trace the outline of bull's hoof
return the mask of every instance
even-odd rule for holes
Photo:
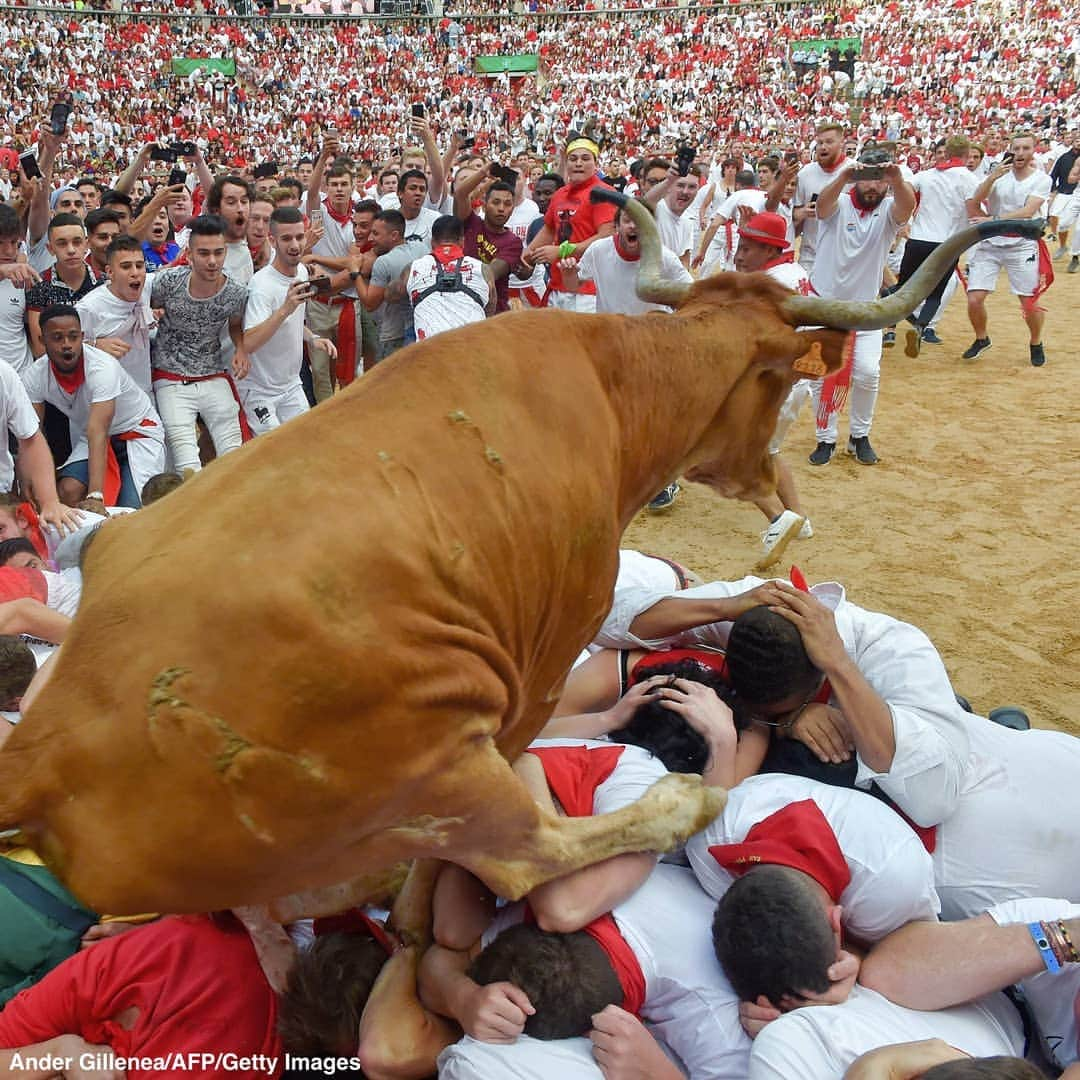
[[[727,791],[721,788],[704,786],[700,776],[672,773],[653,784],[638,803],[646,813],[651,826],[656,830],[657,843],[651,850],[669,851],[683,845],[689,837],[704,829],[723,811],[727,798]]]

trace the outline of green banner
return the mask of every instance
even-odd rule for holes
[[[174,57],[171,62],[172,74],[180,76],[188,76],[194,71],[200,69],[204,72],[217,72],[229,77],[235,77],[236,71],[235,59],[220,57],[202,58]]]
[[[790,45],[790,51],[793,53],[797,51],[813,52],[819,55],[834,47],[842,53],[850,47],[854,49],[856,56],[861,56],[862,48],[861,37],[848,37],[837,39],[814,39],[793,41]]]
[[[475,70],[477,74],[495,75],[507,72],[514,75],[522,75],[534,73],[538,70],[538,54],[517,54],[515,55],[501,55],[479,56],[475,57]]]

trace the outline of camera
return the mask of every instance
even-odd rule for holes
[[[197,145],[192,141],[179,141],[171,143],[169,148],[177,157],[184,156],[191,156],[197,153]]]
[[[689,175],[695,159],[697,156],[697,147],[687,145],[683,144],[678,148],[676,156],[676,167],[680,177],[685,177]]]

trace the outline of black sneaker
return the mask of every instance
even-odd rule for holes
[[[663,489],[647,504],[647,508],[651,513],[663,512],[670,509],[674,503],[681,490],[680,486],[676,483],[672,483]]]
[[[970,360],[974,359],[991,347],[991,338],[977,338],[962,355],[963,359]]]
[[[891,329],[883,331],[883,348],[891,348],[895,346],[896,340],[895,330]]]
[[[873,465],[878,463],[879,459],[871,445],[868,436],[849,437],[847,452],[855,456],[858,462],[865,465]]]
[[[939,345],[943,343],[941,339],[933,328],[926,328],[922,334],[922,341],[924,344]]]
[[[1030,345],[1030,361],[1032,366],[1039,367],[1045,365],[1046,358],[1043,346],[1040,342],[1040,344]]]
[[[905,355],[910,358],[916,358],[919,356],[922,342],[922,335],[920,331],[916,329],[910,329],[906,331],[905,340]]]
[[[817,443],[816,450],[809,455],[808,460],[811,465],[820,466],[828,465],[835,450],[835,443],[821,441]]]

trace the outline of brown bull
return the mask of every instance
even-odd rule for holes
[[[845,334],[833,329],[797,333],[792,324],[829,321],[838,326],[895,317],[911,293],[884,315],[795,297],[762,276],[722,275],[674,299],[655,282],[656,241],[643,220],[644,277],[657,297],[681,300],[678,315],[580,316],[556,312],[520,314],[447,334],[405,351],[320,408],[230,455],[153,507],[106,527],[89,552],[82,605],[49,679],[0,754],[0,827],[19,827],[76,894],[97,910],[210,911],[349,880],[405,858],[436,855],[471,869],[499,894],[515,898],[547,878],[625,851],[667,849],[711,820],[724,798],[688,777],[667,777],[633,807],[594,819],[554,819],[539,811],[509,766],[544,724],[575,656],[594,634],[610,603],[620,535],[642,503],[679,473],[704,462],[707,481],[729,495],[751,494],[771,483],[764,451],[798,359],[814,345],[829,369],[837,366]]]

